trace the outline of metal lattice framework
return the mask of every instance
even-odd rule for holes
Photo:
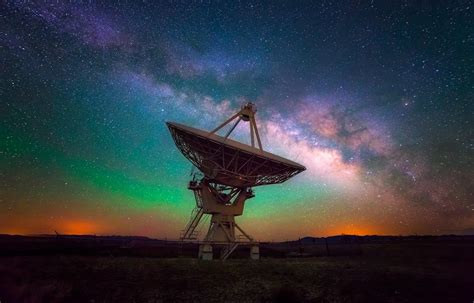
[[[236,146],[239,142],[212,134],[211,136],[202,134],[202,131],[174,123],[168,122],[167,124],[170,131],[177,146],[186,158],[190,161],[200,170],[204,173],[207,178],[218,183],[238,187],[249,187],[281,183],[285,181],[304,170],[304,167],[296,163],[293,164],[288,161],[279,161],[275,155],[257,150],[253,152],[249,151],[250,147],[245,149]]]

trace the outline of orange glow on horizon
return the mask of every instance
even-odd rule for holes
[[[24,231],[26,230],[18,229],[0,229],[0,234],[13,235],[24,235],[28,233]]]
[[[388,233],[382,228],[371,225],[357,224],[343,224],[329,229],[324,232],[324,236],[347,235],[355,235],[359,236],[372,235],[384,235]]]
[[[60,234],[78,235],[97,234],[104,232],[103,226],[93,221],[81,219],[65,219],[57,221],[45,222],[42,220],[25,222],[19,227],[17,221],[11,222],[1,222],[6,224],[0,227],[0,234],[21,235],[44,234],[54,234],[56,231]]]
[[[90,234],[94,234],[99,233],[100,229],[97,223],[89,221],[81,220],[72,220],[70,221],[62,222],[58,231],[60,233],[66,234],[81,235]]]

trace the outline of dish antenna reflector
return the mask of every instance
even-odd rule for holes
[[[211,215],[211,220],[208,232],[204,239],[200,244],[199,255],[200,259],[213,259],[213,246],[225,246],[221,251],[221,259],[225,260],[240,244],[251,244],[251,258],[256,259],[260,258],[257,243],[235,221],[235,217],[242,215],[246,200],[255,197],[251,187],[281,183],[306,169],[302,165],[263,150],[255,118],[256,108],[253,103],[245,103],[240,110],[210,132],[205,131],[173,122],[166,122],[176,145],[187,159],[197,168],[201,171],[204,176],[198,180],[195,175],[187,187],[195,193],[196,207],[193,211],[190,220],[180,236],[180,240],[197,240],[197,228],[205,213]],[[250,146],[228,138],[241,121],[249,123],[251,142]],[[236,120],[224,137],[216,134],[221,128]],[[256,140],[258,147],[254,147]]]

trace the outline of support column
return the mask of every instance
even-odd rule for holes
[[[204,241],[231,243],[235,241],[235,221],[233,215],[212,214],[211,225],[208,233]]]

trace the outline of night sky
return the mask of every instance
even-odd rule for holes
[[[271,1],[266,4],[195,1],[104,2],[88,1],[8,1],[0,3],[1,143],[0,233],[23,234],[58,233],[71,234],[126,235],[178,238],[194,206],[194,195],[186,188],[192,167],[174,145],[164,121],[175,121],[210,131],[249,100],[258,106],[257,119],[264,149],[306,165],[307,170],[283,184],[256,188],[256,197],[247,202],[244,215],[236,221],[257,240],[279,240],[341,234],[437,234],[474,232],[474,147],[473,130],[474,68],[474,4],[469,1]],[[236,138],[248,142],[248,124],[238,126]]]

